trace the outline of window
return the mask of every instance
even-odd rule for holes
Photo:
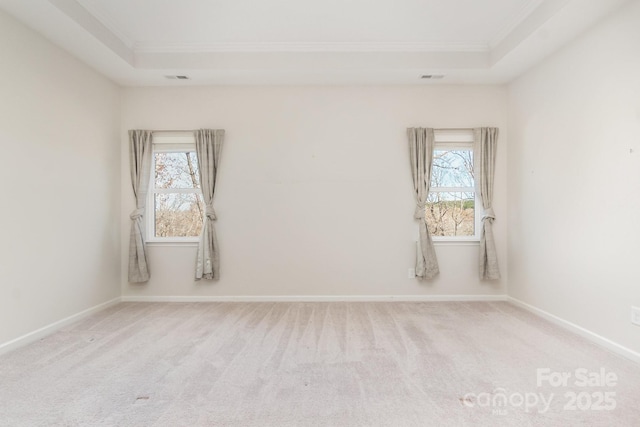
[[[474,182],[473,133],[469,131],[436,131],[430,189],[426,207],[426,216],[428,227],[435,241],[477,240],[479,227],[477,222],[475,180]]]
[[[148,207],[148,241],[153,242],[172,241],[170,242],[182,241],[189,242],[198,240],[202,227],[205,208],[200,188],[198,164],[193,136],[154,136]]]

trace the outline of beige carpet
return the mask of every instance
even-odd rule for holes
[[[470,426],[640,426],[640,366],[615,355],[507,303],[436,303],[123,303],[92,316],[38,342],[0,357],[0,426]],[[618,379],[615,385],[576,387],[576,368],[581,373],[612,372]],[[536,385],[537,368],[571,374],[567,386]],[[535,407],[533,395],[552,401],[547,410],[541,399]]]

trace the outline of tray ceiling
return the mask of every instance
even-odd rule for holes
[[[621,5],[625,0],[273,0],[191,0],[169,1],[146,0],[0,0],[0,7],[121,85],[258,84],[431,84],[454,83],[503,83],[513,78]],[[426,74],[442,74],[445,78],[429,81],[419,78]],[[176,74],[189,76],[190,80],[166,79]]]

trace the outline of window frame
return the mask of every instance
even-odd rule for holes
[[[155,153],[195,153],[195,139],[192,133],[176,134],[168,135],[158,135],[154,134],[152,138],[152,146],[149,188],[147,196],[147,203],[146,228],[147,238],[145,242],[155,244],[163,243],[178,244],[198,244],[200,236],[186,237],[161,237],[155,236],[155,194],[170,194],[174,193],[183,194],[195,194],[202,197],[202,193],[201,188],[155,188]]]
[[[466,130],[457,130],[453,131],[437,130],[434,131],[434,154],[436,151],[471,150],[473,157],[473,168],[474,172],[473,181],[473,187],[429,187],[429,195],[435,189],[436,192],[473,192],[474,196],[474,235],[464,236],[432,236],[434,243],[479,243],[480,239],[481,223],[479,214],[481,203],[477,190],[476,175],[476,164],[475,141],[473,129]]]

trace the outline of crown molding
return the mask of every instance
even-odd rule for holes
[[[130,49],[132,49],[135,43],[131,37],[130,37],[116,25],[114,19],[103,11],[84,0],[64,0],[67,1],[72,1],[76,2],[90,14],[92,15],[117,38],[126,46]]]
[[[427,70],[437,71],[442,69],[453,70],[487,69],[490,60],[489,53],[483,52],[338,52],[206,52],[199,51],[191,52],[143,52],[135,53],[134,67],[139,70],[176,70],[237,71],[242,70],[262,73],[271,72],[325,73],[329,71],[381,70],[412,70],[417,75]]]
[[[538,31],[572,1],[582,1],[580,0],[544,0],[533,10],[516,26],[509,31],[503,38],[492,45],[491,54],[494,64],[514,50],[533,34]]]
[[[307,52],[311,53],[322,52],[489,52],[489,45],[485,43],[470,43],[466,42],[444,43],[420,42],[256,42],[186,43],[163,43],[137,42],[131,47],[135,53],[246,53],[282,52],[301,53]]]
[[[491,50],[499,44],[524,22],[527,17],[542,4],[546,0],[529,0],[526,4],[507,21],[504,26],[499,29],[490,39],[488,44]]]
[[[131,48],[132,42],[121,35],[117,35],[114,30],[107,25],[103,19],[97,16],[76,0],[48,0],[49,3],[102,43],[118,56],[130,64],[134,63],[133,62],[134,53]]]

